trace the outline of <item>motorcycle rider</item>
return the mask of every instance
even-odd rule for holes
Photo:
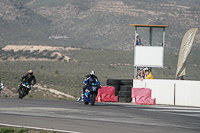
[[[22,87],[22,84],[23,83],[28,82],[29,85],[32,85],[34,86],[35,83],[36,85],[36,80],[34,74],[33,76],[33,72],[34,71],[30,70],[28,72],[28,74],[27,74],[21,78],[21,81],[23,82],[21,83],[19,89],[23,88]],[[31,90],[31,86],[30,87],[30,88],[27,93],[27,96],[30,90]],[[32,81],[33,79],[33,84],[31,83]]]
[[[95,75],[95,71],[91,70],[93,71],[90,71],[89,75],[86,76],[83,82],[84,86],[83,87],[83,97],[85,95],[85,91],[87,88],[89,84],[89,79],[91,78],[95,80],[96,80],[97,84],[98,82],[99,88],[101,88],[100,83],[98,80],[97,76]],[[97,93],[98,93],[98,92],[97,91]]]

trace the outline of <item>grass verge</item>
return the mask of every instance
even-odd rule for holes
[[[30,129],[22,128],[18,128],[4,127],[0,127],[0,133],[56,133],[58,132],[53,132],[51,131],[52,132],[46,131],[38,131]]]

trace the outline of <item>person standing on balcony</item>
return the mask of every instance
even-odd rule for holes
[[[134,45],[142,45],[141,40],[139,37],[139,34],[136,34],[136,43],[134,39],[133,40]]]

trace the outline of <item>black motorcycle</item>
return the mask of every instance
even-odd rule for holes
[[[23,82],[25,83],[21,83],[20,86],[21,86],[18,91],[19,93],[19,99],[21,99],[28,94],[29,91],[31,86],[30,86],[28,82]]]

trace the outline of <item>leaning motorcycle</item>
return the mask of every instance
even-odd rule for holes
[[[25,82],[20,84],[21,86],[18,91],[19,93],[19,99],[21,99],[28,94],[28,90],[29,91],[31,86],[30,86],[28,82]]]
[[[99,84],[96,80],[90,79],[89,80],[89,84],[85,91],[85,95],[84,93],[85,97],[84,100],[84,104],[87,105],[90,103],[91,103],[92,107],[95,103],[95,101],[98,90],[100,85]]]

